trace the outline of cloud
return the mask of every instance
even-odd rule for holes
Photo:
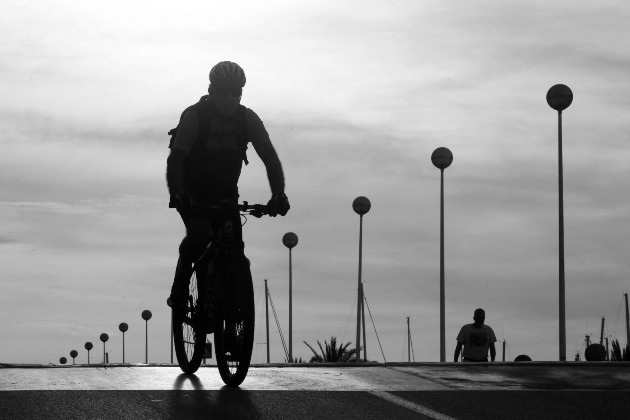
[[[92,214],[94,212],[90,207],[77,205],[72,205],[56,202],[0,202],[0,210],[5,209],[11,211],[11,210],[19,212],[43,212],[64,214],[69,215]]]
[[[224,6],[224,19],[211,27],[193,24],[205,20],[207,4],[186,5],[174,12],[165,4],[152,4],[154,19],[142,21],[144,7],[124,5],[114,2],[96,15],[84,3],[67,6],[16,4],[5,15],[1,92],[6,98],[0,118],[3,152],[0,158],[3,269],[6,280],[3,306],[32,326],[31,314],[45,309],[56,332],[76,326],[79,335],[91,336],[102,329],[115,329],[118,319],[139,319],[137,311],[149,307],[155,311],[155,338],[166,342],[169,333],[168,310],[164,304],[184,228],[177,214],[168,208],[164,174],[169,129],[175,125],[182,110],[205,92],[209,66],[227,57],[243,64],[249,77],[244,102],[263,118],[283,163],[292,210],[285,218],[251,219],[244,228],[258,293],[268,277],[282,322],[288,318],[288,256],[280,237],[289,230],[301,237],[294,254],[294,345],[337,337],[342,341],[354,341],[353,303],[356,299],[359,221],[350,204],[358,194],[370,198],[373,207],[364,219],[363,273],[366,292],[389,361],[403,355],[406,316],[411,316],[417,360],[437,360],[439,300],[439,172],[428,159],[436,146],[450,147],[456,160],[445,172],[447,331],[449,344],[478,305],[487,308],[488,323],[504,334],[514,354],[528,353],[536,360],[555,359],[557,336],[557,119],[543,97],[552,83],[567,83],[575,92],[574,104],[564,113],[567,310],[570,349],[579,349],[588,320],[594,325],[602,313],[612,318],[627,273],[628,153],[625,138],[630,122],[622,117],[628,109],[625,44],[629,8],[612,3],[513,2],[509,4],[428,2],[420,6],[397,3],[322,3],[275,8],[270,5]],[[241,198],[265,203],[269,196],[265,169],[250,147],[250,164],[242,171]],[[65,346],[52,336],[22,338],[34,348],[53,341],[66,354]],[[26,297],[26,308],[10,306],[17,296]],[[370,348],[378,355],[369,326]],[[67,345],[80,337],[62,336]],[[168,349],[160,347],[159,354],[166,361]],[[28,358],[15,348],[10,354]]]
[[[8,244],[17,242],[16,240],[2,235],[0,235],[0,244]]]

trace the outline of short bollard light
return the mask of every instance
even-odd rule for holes
[[[128,324],[123,322],[119,324],[119,329],[123,334],[123,365],[125,362],[125,333],[128,329]]]
[[[75,350],[71,350],[70,355],[72,357],[73,361],[73,366],[75,363],[75,359],[78,355],[78,352]]]
[[[107,363],[106,354],[106,350],[105,343],[108,341],[109,337],[107,333],[103,333],[100,335],[100,339],[103,343],[103,364],[105,364]]]
[[[90,351],[93,347],[93,344],[90,342],[86,342],[84,346],[87,351],[88,357],[88,364],[90,364]]]

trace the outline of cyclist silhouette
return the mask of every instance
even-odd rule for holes
[[[195,104],[187,108],[182,115],[178,126],[171,140],[170,151],[167,161],[166,179],[172,205],[177,209],[185,225],[186,234],[179,247],[179,257],[170,296],[167,301],[170,307],[181,307],[188,295],[188,287],[194,261],[201,256],[221,221],[195,209],[194,202],[216,204],[225,200],[235,204],[239,201],[238,184],[243,161],[248,164],[246,154],[247,144],[251,143],[254,149],[265,165],[272,196],[268,203],[268,210],[271,216],[286,215],[290,207],[285,191],[285,180],[281,163],[262,121],[254,111],[240,104],[243,88],[246,82],[245,72],[238,64],[224,60],[212,67],[209,75],[210,83],[207,94]],[[235,209],[229,216],[232,220],[235,238],[242,241],[240,213]]]

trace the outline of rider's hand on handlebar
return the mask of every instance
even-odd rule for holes
[[[286,215],[290,208],[290,205],[287,196],[283,193],[275,193],[269,201],[267,205],[267,210],[269,215],[273,217],[279,215],[283,216]]]
[[[178,212],[183,213],[189,212],[192,209],[193,201],[191,197],[184,194],[177,194],[171,198],[171,204],[176,208]]]

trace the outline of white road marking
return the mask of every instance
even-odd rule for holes
[[[366,391],[371,394],[378,397],[411,410],[435,420],[455,420],[455,418],[440,413],[418,404],[409,401],[384,391]]]

